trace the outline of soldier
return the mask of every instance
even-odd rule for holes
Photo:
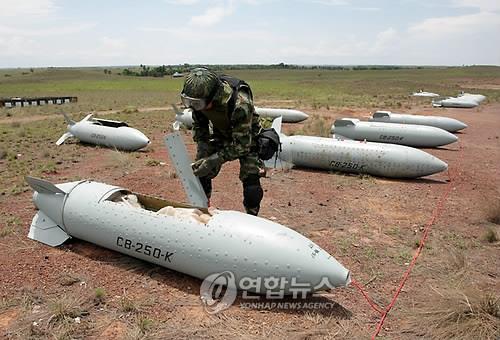
[[[186,78],[181,95],[182,103],[193,110],[193,138],[197,145],[196,161],[192,164],[193,172],[200,180],[208,199],[210,199],[212,188],[212,179],[217,176],[223,163],[238,159],[240,163],[240,170],[239,177],[243,185],[243,204],[248,214],[258,215],[263,194],[259,174],[261,162],[258,156],[257,137],[261,128],[253,104],[253,99],[251,89],[247,83],[238,79],[223,75],[219,76],[215,73],[204,68],[195,68]]]

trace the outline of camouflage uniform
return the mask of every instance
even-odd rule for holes
[[[248,213],[257,215],[263,194],[260,184],[259,173],[261,162],[257,154],[256,136],[261,128],[253,104],[251,96],[244,87],[240,88],[232,112],[228,112],[229,104],[233,91],[232,87],[222,80],[222,84],[217,91],[212,101],[211,110],[193,111],[193,138],[197,145],[196,161],[216,153],[221,157],[222,163],[238,159],[240,163],[240,170],[239,177],[243,184],[244,205]],[[220,166],[207,176],[199,178],[209,199],[212,189],[211,180],[220,172]]]

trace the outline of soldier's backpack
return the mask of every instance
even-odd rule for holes
[[[258,155],[261,160],[270,160],[279,150],[281,153],[281,146],[280,139],[278,134],[274,128],[262,128],[257,137]]]

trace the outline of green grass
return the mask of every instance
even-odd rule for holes
[[[88,313],[84,307],[84,303],[83,299],[64,296],[58,298],[53,300],[49,304],[49,309],[51,316],[48,323],[53,322],[57,323],[69,319],[73,319],[88,314]]]
[[[413,314],[411,323],[421,330],[419,335],[424,338],[443,339],[497,339],[500,331],[500,297],[497,292],[492,292],[478,289],[474,287],[466,291],[462,291],[454,289],[443,290],[442,292],[436,291],[438,295],[434,296],[432,301],[422,307],[417,309],[417,313]]]
[[[325,70],[233,70],[228,73],[246,80],[252,87],[256,101],[281,100],[291,101],[282,106],[308,106],[316,109],[340,107],[386,108],[404,108],[415,102],[428,103],[428,100],[420,100],[407,96],[412,92],[422,88],[445,95],[455,95],[462,89],[459,85],[467,81],[486,81],[500,77],[500,67],[457,67],[453,68],[432,68],[420,69],[343,71]],[[78,97],[78,103],[52,106],[5,109],[0,109],[0,117],[11,116],[54,113],[65,111],[81,111],[119,109],[130,107],[166,106],[170,103],[179,101],[178,96],[183,84],[183,79],[142,77],[111,75],[105,75],[100,68],[85,68],[81,69],[62,68],[58,69],[36,69],[35,72],[23,75],[21,70],[0,70],[0,97],[28,96],[72,95]],[[500,101],[500,90],[478,90],[491,101]],[[7,73],[12,75],[9,78],[2,75]]]
[[[152,329],[154,323],[153,320],[148,318],[144,316],[140,316],[137,321],[137,325],[141,333],[144,334],[151,330],[151,327]]]
[[[18,124],[0,124],[0,162],[2,173],[0,180],[0,193],[14,195],[30,190],[23,177],[27,175],[38,177],[44,177],[56,174],[69,167],[76,167],[85,162],[87,153],[95,154],[95,149],[105,154],[102,166],[121,167],[125,173],[131,169],[135,154],[117,151],[112,149],[89,146],[83,146],[72,139],[60,146],[56,146],[55,142],[66,130],[66,124],[61,116],[60,118],[48,119]],[[174,119],[174,112],[157,111],[146,113],[135,112],[110,114],[104,117],[110,119],[125,120],[132,126],[137,128],[150,136],[157,131],[162,131],[170,127]],[[72,115],[72,119],[79,120],[85,116],[84,112]]]
[[[485,233],[483,237],[488,243],[494,243],[498,241],[499,239],[496,233],[492,228],[488,228]]]
[[[138,303],[134,300],[125,296],[120,299],[120,310],[126,313],[134,313],[138,312],[139,308]]]
[[[342,71],[326,70],[237,70],[227,72],[247,80],[252,87],[256,103],[260,102],[267,106],[298,107],[312,114],[317,110],[346,107],[371,109],[378,108],[396,109],[408,107],[416,103],[424,104],[430,102],[409,97],[409,93],[421,88],[447,95],[454,95],[461,89],[460,84],[491,81],[500,78],[500,67],[450,68]],[[149,136],[156,132],[169,130],[174,117],[173,111],[139,113],[137,108],[150,107],[168,107],[170,103],[178,102],[183,79],[118,76],[113,68],[113,75],[105,75],[102,68],[48,68],[31,71],[23,69],[0,70],[0,97],[28,96],[70,95],[79,97],[77,103],[36,107],[0,108],[0,120],[39,115],[50,115],[65,112],[71,113],[74,120],[82,119],[89,111],[117,109],[119,113],[106,115],[106,118],[124,120]],[[66,130],[66,124],[62,118],[58,118],[29,122],[0,123],[0,166],[2,170],[0,181],[1,194],[18,194],[29,190],[23,179],[24,175],[43,176],[54,174],[85,160],[85,151],[90,151],[73,142],[57,148],[53,144]],[[302,127],[304,134],[329,135],[330,126],[318,118],[305,123]],[[500,101],[500,90],[469,90],[487,95],[489,101]],[[108,158],[117,157],[109,154]],[[155,165],[153,160],[148,165]]]
[[[445,95],[456,95],[460,89],[459,83],[465,78],[472,80],[481,80],[494,79],[500,76],[500,67],[470,67],[468,68],[445,68],[421,69],[346,71],[307,70],[255,70],[234,72],[234,74],[248,81],[252,87],[257,102],[260,98],[273,99],[285,99],[299,101],[312,106],[315,102],[317,107],[365,107],[369,108],[382,106],[397,108],[411,103],[416,100],[407,95],[421,88]],[[480,90],[492,101],[500,101],[500,90]]]
[[[98,304],[99,304],[103,303],[106,296],[106,293],[104,288],[101,288],[99,287],[94,290],[94,302]]]
[[[289,134],[292,135],[307,135],[312,136],[331,137],[331,123],[327,122],[329,121],[323,117],[320,117],[316,115],[311,115],[309,119],[306,120],[302,127]]]
[[[146,165],[151,167],[158,166],[159,166],[161,162],[158,160],[154,159],[150,159],[146,161]]]
[[[22,223],[19,217],[15,216],[11,216],[4,218],[5,217],[0,218],[0,239],[8,236],[15,233],[17,231],[19,231],[19,227],[23,224]]]

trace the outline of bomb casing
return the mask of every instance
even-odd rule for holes
[[[455,132],[462,129],[466,128],[468,126],[466,124],[456,119],[447,117],[437,116],[433,116],[417,115],[396,113],[388,111],[375,111],[368,121],[388,123],[405,124],[420,125],[431,126],[439,128],[445,130],[449,132]]]
[[[417,97],[439,97],[439,94],[434,93],[421,90],[420,91],[412,93],[412,96]]]
[[[294,281],[305,283],[313,290],[326,278],[333,287],[346,286],[350,281],[349,271],[316,244],[302,235],[280,224],[261,218],[234,211],[219,211],[209,214],[204,210],[205,219],[197,218],[183,212],[198,210],[194,207],[137,193],[112,185],[86,180],[55,185],[45,180],[27,177],[27,181],[34,190],[33,201],[39,210],[33,219],[28,237],[51,246],[58,246],[70,238],[76,238],[177,271],[202,279],[211,274],[231,270],[239,284],[244,277],[252,279],[274,277],[283,277],[290,284]],[[124,197],[136,196],[140,206],[124,203]],[[240,285],[239,288],[263,293],[266,287],[250,288]],[[291,285],[282,287],[289,295]]]
[[[263,108],[257,107],[255,109],[257,114],[261,117],[275,119],[282,116],[282,122],[289,123],[297,123],[306,120],[309,116],[305,113],[301,111],[293,109],[268,108]]]
[[[450,97],[445,99],[437,100],[432,101],[432,103],[433,107],[464,108],[474,108],[478,106],[479,104],[474,98],[466,97]]]
[[[301,111],[292,109],[263,108],[255,107],[256,113],[258,115],[261,117],[274,119],[282,116],[282,121],[288,123],[297,123],[303,121],[309,117],[307,114]],[[176,122],[183,125],[187,128],[192,128],[193,122],[192,113],[192,109],[188,108],[181,111],[174,105],[172,105],[176,114]]]
[[[113,147],[121,150],[132,151],[142,149],[148,145],[150,141],[142,132],[134,128],[129,127],[125,122],[104,119],[92,118],[93,114],[89,114],[79,122],[72,121],[65,113],[64,116],[68,124],[68,131],[59,138],[55,145],[62,145],[69,137],[74,137],[80,140],[81,142],[109,147]]]
[[[431,126],[398,124],[394,123],[374,122],[365,122],[357,119],[345,118],[336,120],[332,126],[331,132],[337,136],[355,140],[375,142],[397,144],[416,147],[436,147],[445,145],[458,141],[457,137],[449,132],[439,128]]]
[[[377,176],[393,178],[416,178],[437,173],[447,169],[447,164],[436,157],[421,150],[401,145],[367,142],[310,136],[287,136],[280,133],[281,149],[276,158],[266,162],[266,166],[275,167],[282,162],[294,166],[352,173],[369,174]],[[281,129],[278,118],[273,123],[273,127],[278,133]]]
[[[308,136],[290,136],[282,140],[282,151],[279,159],[297,166],[353,173],[359,173],[391,178],[416,178],[430,175],[441,172],[447,169],[447,164],[435,157],[421,150],[405,146],[388,144],[347,140],[339,140],[327,138]]]
[[[478,103],[479,104],[483,102],[486,98],[486,96],[479,94],[473,94],[462,92],[456,97],[459,98],[468,100],[472,100]]]

